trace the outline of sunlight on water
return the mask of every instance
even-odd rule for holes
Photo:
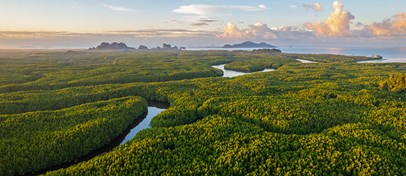
[[[298,61],[302,63],[318,63],[316,62],[307,60],[301,59],[295,59]]]
[[[227,70],[224,68],[225,64],[221,64],[223,65],[217,65],[211,66],[218,69],[221,69],[222,70],[224,74],[223,77],[227,77],[230,78],[239,76],[249,74],[256,73],[258,72],[247,73],[230,70]],[[275,71],[275,69],[265,69],[262,71],[259,72],[266,72]]]
[[[146,117],[135,127],[129,132],[125,138],[120,144],[121,145],[125,144],[125,143],[134,138],[137,133],[142,130],[150,127],[150,123],[153,117],[154,117],[164,110],[166,109],[160,109],[162,108],[153,107],[149,106],[148,109],[148,113]]]

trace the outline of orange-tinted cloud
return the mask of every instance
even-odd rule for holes
[[[365,27],[369,30],[373,35],[378,36],[406,36],[406,13],[401,13],[403,14],[398,14],[389,19],[387,19],[379,23],[374,23]]]
[[[319,3],[316,3],[312,4],[303,4],[300,6],[306,9],[310,9],[313,10],[317,12],[318,11],[322,11],[323,9],[322,5]]]
[[[244,34],[243,30],[240,29],[235,25],[231,23],[228,23],[224,28],[224,33],[219,37],[230,38],[241,38],[245,35]]]
[[[349,12],[344,10],[343,4],[336,0],[333,4],[333,8],[334,10],[325,22],[311,23],[306,23],[305,26],[308,29],[313,31],[317,34],[321,36],[331,36],[335,37],[340,36],[347,36],[351,34],[350,27],[350,21],[356,18]]]
[[[249,28],[243,29],[239,28],[235,25],[231,23],[228,23],[224,28],[224,33],[219,36],[220,38],[239,39],[254,39],[259,37],[265,39],[272,39],[276,38],[276,36],[270,28],[265,24],[259,23],[259,22],[253,25],[249,25]]]
[[[258,22],[256,24],[250,25],[246,28],[240,28],[233,24],[229,22],[224,28],[223,34],[217,35],[218,38],[223,39],[236,41],[249,40],[259,41],[270,40],[306,40],[313,39],[314,37],[313,33],[310,32],[297,27],[287,26],[280,27],[276,28],[269,28],[268,25]]]

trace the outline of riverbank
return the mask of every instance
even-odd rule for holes
[[[150,127],[149,124],[152,118],[161,112],[169,107],[168,103],[152,101],[148,101],[148,111],[144,113],[135,119],[122,134],[117,137],[109,143],[85,155],[75,159],[72,161],[68,162],[35,172],[29,173],[33,175],[39,175],[44,174],[47,172],[67,168],[78,163],[87,161],[91,159],[104,153],[109,152],[133,139],[138,132],[142,130]]]
[[[277,46],[276,48],[281,50],[283,53],[304,54],[332,54],[350,56],[358,56],[373,57],[379,55],[383,57],[383,60],[365,61],[367,63],[375,63],[373,62],[382,63],[406,63],[406,47],[322,47],[300,46]],[[237,50],[246,51],[252,51],[252,48],[217,48],[214,47],[210,48],[188,48],[188,50],[193,51],[221,50],[224,51],[239,51]]]
[[[225,64],[220,64],[222,65],[214,65],[211,67],[222,70],[223,72],[223,77],[226,77],[231,78],[244,75],[249,74],[261,72],[266,72],[275,71],[275,69],[265,69],[261,71],[253,72],[248,72],[250,73],[236,71],[232,70],[228,70],[224,68],[225,66]]]

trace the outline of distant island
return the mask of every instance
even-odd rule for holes
[[[176,46],[173,47],[169,44],[164,43],[162,46],[162,47],[157,46],[156,48],[152,48],[152,50],[162,50],[160,51],[164,50],[162,51],[175,50],[186,50],[186,49],[185,47],[181,47],[179,48]]]
[[[101,44],[96,47],[90,48],[88,49],[91,50],[135,50],[135,48],[129,47],[124,43],[120,42],[120,43],[115,42],[110,44],[111,43],[103,42]]]
[[[96,47],[89,48],[89,50],[93,50],[110,51],[124,51],[133,50],[137,50],[137,49],[132,47],[128,47],[125,43],[121,42],[119,43],[115,42],[111,43],[103,42],[101,44]],[[147,47],[143,45],[139,45],[138,50],[157,50],[161,51],[176,50],[186,50],[186,48],[185,47],[181,47],[179,48],[176,46],[173,47],[169,44],[164,43],[162,46],[163,47],[158,46],[155,48],[150,49]]]
[[[274,48],[275,46],[268,44],[264,42],[259,43],[255,43],[250,41],[248,41],[238,44],[232,44],[234,45],[227,44],[222,47],[224,48]]]

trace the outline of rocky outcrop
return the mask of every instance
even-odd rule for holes
[[[159,47],[155,48],[152,49],[156,50],[164,51],[175,50],[182,50],[180,49],[176,46],[173,47],[169,44],[164,43],[162,46],[162,47],[157,46]],[[183,46],[182,48],[184,48]]]
[[[120,42],[121,43],[114,42],[110,44],[111,43],[104,42],[102,43],[96,47],[90,48],[88,49],[91,50],[135,50],[135,48],[129,47],[124,43]]]
[[[139,45],[138,50],[148,50],[148,47],[147,47],[143,45]]]
[[[125,43],[116,43],[118,42],[110,43],[104,42],[97,46],[98,47],[89,48],[89,50],[105,50],[109,51],[109,50],[113,51],[117,50],[121,51],[136,50],[136,49],[132,47],[128,47]],[[161,48],[160,46],[150,49],[152,50],[161,50],[165,51],[174,50],[186,50],[186,48],[185,47],[181,47],[179,48],[176,46],[173,47],[169,44],[164,43]],[[139,45],[138,50],[150,50],[147,46],[143,45]]]

